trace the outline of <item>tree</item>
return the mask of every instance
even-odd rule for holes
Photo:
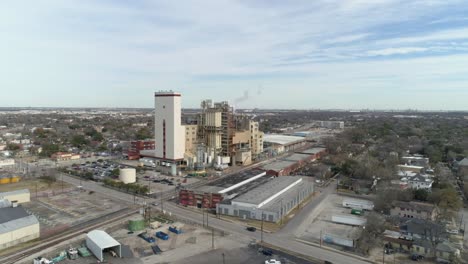
[[[6,149],[12,151],[17,151],[21,149],[21,145],[14,143],[8,143]]]
[[[84,136],[85,135],[74,135],[71,140],[71,142],[72,146],[76,147],[80,147],[85,145],[89,143],[88,142]]]
[[[57,152],[59,152],[59,146],[55,144],[51,143],[46,143],[42,145],[42,152],[40,154],[41,157],[49,157],[53,154]]]
[[[427,190],[423,189],[418,189],[414,191],[414,197],[416,200],[423,201],[427,201],[429,196],[429,192]]]
[[[136,135],[135,135],[138,140],[142,140],[147,139],[152,137],[151,131],[146,127],[142,127],[144,128],[140,128],[137,132]]]
[[[386,228],[385,223],[385,219],[377,213],[371,212],[368,216],[366,225],[362,233],[361,238],[357,242],[357,249],[363,254],[368,255],[370,250],[377,245],[382,245],[381,236]]]
[[[443,189],[436,189],[429,195],[428,200],[432,202],[438,206],[444,213],[446,215],[452,214],[454,212],[458,212],[461,207],[462,207],[462,203],[457,193],[453,187],[449,188]]]

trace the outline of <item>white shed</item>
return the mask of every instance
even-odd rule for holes
[[[106,249],[111,249],[121,258],[121,244],[104,231],[99,230],[95,230],[88,233],[86,239],[86,245],[91,252],[99,259],[97,260],[103,261],[103,251]]]

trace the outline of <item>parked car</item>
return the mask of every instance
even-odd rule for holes
[[[263,249],[262,252],[265,256],[272,256],[273,255],[273,251],[270,249]]]
[[[424,259],[424,256],[417,254],[412,254],[410,258],[411,258],[411,260],[415,261],[419,261]]]
[[[256,228],[254,227],[248,227],[245,229],[251,232],[255,232],[256,230]]]

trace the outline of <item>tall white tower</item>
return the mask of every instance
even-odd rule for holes
[[[185,147],[185,130],[181,123],[181,94],[171,91],[160,91],[155,93],[155,143],[156,157],[163,160],[175,162],[179,162],[184,159]]]

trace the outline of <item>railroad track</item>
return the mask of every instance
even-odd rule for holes
[[[70,228],[67,232],[58,234],[44,239],[39,241],[40,244],[29,249],[24,250],[2,258],[0,258],[0,263],[5,264],[13,264],[17,263],[27,257],[31,256],[51,247],[76,237],[77,236],[90,231],[94,229],[105,225],[125,218],[133,214],[138,212],[138,210],[133,210],[129,208],[126,208],[109,214],[102,217],[91,220],[74,226]]]

